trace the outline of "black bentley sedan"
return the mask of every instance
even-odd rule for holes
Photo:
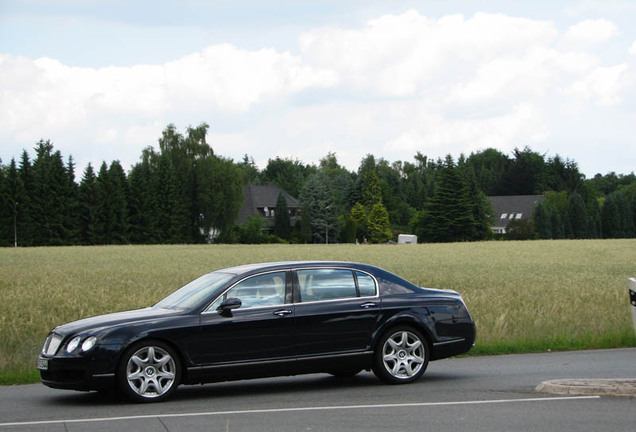
[[[414,382],[423,374],[429,361],[465,353],[472,347],[475,337],[474,323],[460,295],[455,291],[421,288],[387,271],[365,264],[341,262],[283,262],[246,265],[214,271],[190,282],[150,308],[93,317],[58,326],[48,335],[37,361],[43,384],[53,388],[83,390],[117,390],[134,401],[147,402],[162,400],[173,394],[179,384],[193,384],[276,376],[323,372],[339,376],[352,376],[363,370],[371,370],[384,382],[395,384]]]

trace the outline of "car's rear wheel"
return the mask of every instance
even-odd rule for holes
[[[117,376],[120,389],[126,397],[137,402],[156,402],[166,399],[175,391],[179,383],[181,372],[181,367],[179,359],[174,350],[166,344],[158,341],[143,341],[134,345],[125,352],[120,362]]]
[[[420,378],[427,366],[429,358],[428,345],[426,340],[419,331],[409,326],[398,326],[387,331],[379,340],[374,355],[373,370],[377,377],[390,384],[401,384],[410,383]]]

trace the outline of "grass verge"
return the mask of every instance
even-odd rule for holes
[[[408,245],[210,245],[130,246],[0,249],[0,298],[4,299],[0,312],[0,385],[38,381],[35,359],[48,332],[56,325],[89,316],[150,305],[197,276],[216,269],[251,262],[312,259],[355,261],[381,266],[421,286],[454,289],[462,294],[477,324],[478,338],[472,354],[491,354],[636,346],[627,289],[627,278],[636,276],[636,240],[583,240],[573,241],[494,242]]]

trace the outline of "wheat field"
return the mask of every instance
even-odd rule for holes
[[[551,349],[578,349],[636,345],[632,323],[627,284],[628,278],[636,276],[636,240],[599,240],[465,243],[405,245],[211,245],[0,248],[0,299],[0,384],[36,381],[35,359],[48,332],[58,324],[93,315],[148,306],[199,275],[219,268],[254,262],[293,260],[337,260],[362,262],[383,267],[421,286],[458,290],[462,294],[476,322],[478,335],[474,353],[518,352]]]

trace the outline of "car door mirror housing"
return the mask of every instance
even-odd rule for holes
[[[218,308],[217,309],[221,314],[228,313],[232,310],[240,308],[242,306],[242,302],[239,298],[231,297],[233,298],[228,298],[222,302]]]

